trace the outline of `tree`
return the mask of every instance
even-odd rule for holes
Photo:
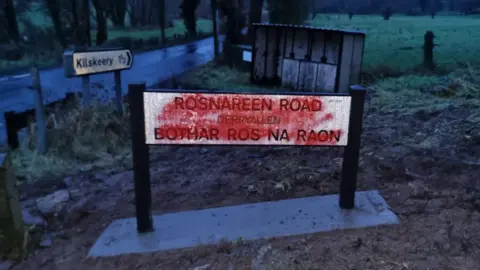
[[[217,12],[217,0],[209,0],[212,2],[210,3],[211,7],[212,19],[213,29],[214,49],[214,53],[215,57],[218,57],[219,53],[218,35]]]
[[[450,11],[454,11],[455,9],[455,0],[449,0],[449,9]]]
[[[108,12],[108,17],[112,19],[111,20],[114,26],[119,27],[125,27],[125,17],[127,9],[127,4],[126,0],[111,0],[109,1],[110,5]]]
[[[91,46],[92,44],[91,38],[91,34],[90,13],[91,15],[90,8],[90,0],[83,0],[83,27],[85,38],[85,42],[87,46]]]
[[[81,31],[78,13],[78,8],[77,1],[75,0],[70,0],[71,7],[72,19],[71,26],[74,32],[74,43],[76,44],[80,44],[84,43],[83,40],[83,36]]]
[[[386,7],[382,12],[382,16],[384,20],[389,20],[393,14],[394,12],[393,8],[390,6]]]
[[[56,0],[45,0],[46,7],[50,16],[52,20],[57,38],[63,48],[67,48],[68,44],[67,43],[66,37],[62,26],[62,22],[60,16],[60,8]]]
[[[292,24],[303,24],[308,18],[309,12],[308,8],[309,4],[309,0],[267,0],[269,9],[269,20],[271,23]]]
[[[245,21],[244,19],[242,10],[238,6],[238,2],[235,0],[219,0],[218,5],[219,9],[226,19],[227,30],[226,35],[226,41],[230,44],[238,44],[242,42],[242,30],[245,25]]]
[[[195,37],[197,33],[196,30],[196,15],[195,13],[197,8],[200,3],[200,0],[183,0],[179,8],[181,9],[181,17],[183,18],[185,26],[187,30],[187,35],[190,37]]]
[[[428,4],[429,0],[419,0],[419,5],[422,13],[426,13],[428,6]]]
[[[3,11],[4,11],[5,19],[7,27],[7,32],[10,39],[16,43],[20,42],[20,37],[17,18],[16,16],[16,12],[13,0],[6,0],[4,4]]]
[[[252,42],[253,43],[254,38],[253,33],[253,29],[252,24],[255,23],[261,23],[263,4],[264,6],[264,0],[250,0],[249,21],[248,37],[251,43]]]
[[[106,10],[105,5],[104,7],[105,2],[101,2],[101,0],[92,0],[92,3],[95,9],[96,13],[97,32],[96,37],[96,45],[100,45],[104,43],[108,39],[107,18]]]
[[[159,18],[159,23],[161,31],[161,39],[163,44],[166,44],[167,41],[166,36],[166,15],[165,17],[166,11],[165,0],[159,0],[158,6]]]

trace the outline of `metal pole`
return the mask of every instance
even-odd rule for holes
[[[89,75],[84,75],[86,76],[82,76],[82,86],[83,100],[83,104],[84,106],[88,106],[90,102],[90,84]]]
[[[137,229],[138,233],[144,233],[154,231],[153,227],[151,191],[149,153],[149,148],[146,143],[145,132],[143,92],[144,93],[146,89],[145,84],[131,84],[128,88],[128,96],[130,107],[130,120],[132,136],[132,153],[134,177]]]
[[[116,99],[116,107],[117,111],[120,115],[123,114],[123,110],[122,101],[123,97],[121,85],[121,72],[118,70],[114,72]]]
[[[18,149],[19,147],[18,129],[17,124],[20,122],[15,111],[9,111],[4,113],[5,124],[6,128],[7,142],[9,148],[12,149]]]
[[[45,111],[43,101],[43,95],[42,91],[39,71],[35,66],[31,70],[31,74],[33,82],[32,89],[33,87],[35,98],[35,112],[37,132],[37,137],[38,141],[37,150],[40,154],[45,154],[47,150],[46,137],[46,126]]]
[[[344,150],[343,164],[342,169],[342,177],[340,185],[340,195],[339,204],[342,209],[350,209],[354,208],[358,169],[359,165],[359,156],[361,144],[361,138],[363,122],[363,118],[364,106],[366,91],[362,86],[350,86],[351,104],[351,108],[349,120],[348,137],[348,143]]]

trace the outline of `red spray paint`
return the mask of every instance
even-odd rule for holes
[[[230,94],[179,94],[171,100],[157,113],[155,130],[158,136],[156,141],[160,143],[168,141],[167,143],[189,140],[191,144],[238,144],[239,141],[243,144],[310,145],[336,145],[338,141],[346,133],[341,129],[327,129],[325,125],[335,121],[334,114],[327,111],[327,106],[321,96],[289,96]],[[199,141],[199,137],[206,140]]]

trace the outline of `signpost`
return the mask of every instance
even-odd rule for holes
[[[309,96],[241,94],[186,93],[146,92],[143,97],[145,106],[144,116],[145,120],[146,144],[178,144],[239,145],[318,145],[345,146],[347,142],[350,106],[351,96]]]
[[[45,110],[43,100],[43,92],[41,87],[40,74],[38,68],[34,67],[31,71],[33,81],[32,88],[34,90],[35,98],[35,111],[36,125],[38,144],[37,149],[40,154],[45,154],[47,150],[46,127]]]
[[[349,93],[315,93],[279,94],[182,92],[170,90],[147,90],[145,84],[129,85],[128,93],[131,111],[132,146],[137,218],[137,228],[140,233],[153,231],[151,208],[151,190],[149,160],[149,145],[252,145],[265,146],[269,145],[286,146],[329,146],[345,147],[340,188],[340,206],[345,209],[352,209],[354,205],[365,94],[365,90],[359,86],[352,86]]]
[[[65,51],[63,55],[63,60],[65,75],[67,77],[74,77],[81,76],[82,78],[83,101],[85,105],[89,103],[90,98],[89,75],[108,72],[115,72],[115,78],[116,104],[118,112],[122,112],[122,96],[120,71],[123,70],[128,69],[132,66],[133,58],[131,51],[127,49],[111,49],[109,50],[72,51]]]

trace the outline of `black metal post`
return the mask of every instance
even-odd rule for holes
[[[123,96],[121,82],[121,71],[119,70],[115,71],[114,72],[115,87],[116,99],[116,108],[117,112],[121,115],[123,114]]]
[[[82,90],[83,106],[87,106],[90,105],[90,84],[90,80],[89,75],[84,75],[80,78],[82,78]]]
[[[350,209],[354,208],[355,202],[355,195],[359,163],[359,159],[363,121],[364,104],[365,100],[366,91],[362,86],[356,85],[350,87],[351,101],[351,108],[349,120],[348,137],[348,143],[344,150],[343,164],[342,169],[342,176],[340,186],[340,195],[339,204],[342,209]]]
[[[8,147],[12,149],[18,149],[20,144],[19,141],[18,134],[17,121],[18,123],[17,114],[13,111],[9,111],[4,113],[5,124],[6,128],[7,142]]]
[[[153,224],[151,201],[151,188],[150,175],[149,152],[149,148],[146,142],[145,131],[143,94],[146,89],[146,84],[131,84],[128,88],[128,96],[130,108],[130,118],[132,137],[132,153],[134,177],[135,197],[137,228],[138,233],[144,233],[154,231]]]

